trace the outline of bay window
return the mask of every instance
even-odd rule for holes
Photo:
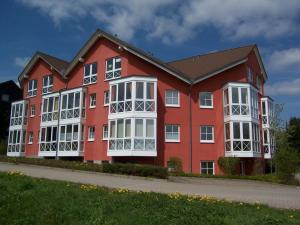
[[[19,129],[9,130],[8,144],[7,153],[9,155],[15,156],[16,154],[18,155],[25,152],[25,146],[26,130]]]
[[[97,82],[97,64],[96,62],[94,63],[84,65],[84,73],[83,84],[92,84]]]
[[[121,75],[121,58],[119,57],[113,57],[115,58],[111,58],[107,60],[106,61],[106,71],[105,76],[106,80],[114,79],[115,78],[119,78]]]
[[[53,76],[51,75],[46,75],[48,76],[44,76],[43,79],[43,84],[42,93],[44,94],[51,93],[53,90]]]
[[[79,138],[79,134],[80,124],[70,124],[66,125],[62,125],[60,126],[59,139],[59,151],[78,151],[79,149],[79,142],[82,140]]]
[[[29,80],[28,85],[28,97],[32,97],[37,95],[37,80]]]
[[[43,98],[42,109],[42,122],[58,121],[59,102],[59,96],[57,95],[58,96],[53,96],[45,97]]]
[[[65,119],[80,118],[81,114],[81,108],[82,110],[82,116],[83,114],[85,105],[84,97],[84,93],[80,91],[72,91],[74,92],[63,93],[62,96],[61,107],[61,111],[60,115],[61,119]]]
[[[50,126],[46,127],[42,127],[41,129],[40,136],[40,152],[55,152],[57,149],[57,144],[58,130],[57,126]]]
[[[10,126],[14,126],[25,125],[27,122],[28,105],[23,99],[22,101],[14,102],[12,103],[11,107],[10,122]]]

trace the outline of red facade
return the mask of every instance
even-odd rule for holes
[[[182,159],[183,170],[186,172],[201,173],[201,166],[211,167],[211,164],[204,164],[200,162],[213,162],[213,173],[218,174],[222,173],[217,162],[219,157],[225,156],[224,117],[224,86],[231,83],[238,84],[249,84],[254,89],[260,88],[258,95],[260,137],[259,148],[260,154],[252,157],[240,157],[245,163],[244,173],[251,173],[255,159],[263,160],[268,157],[264,154],[263,143],[263,127],[261,115],[261,99],[264,95],[263,86],[266,79],[263,74],[262,62],[260,60],[257,48],[255,46],[239,64],[217,69],[206,76],[200,81],[189,79],[185,76],[181,77],[182,73],[174,74],[175,69],[170,71],[170,67],[151,58],[141,54],[134,49],[130,49],[122,42],[103,35],[98,35],[93,42],[86,46],[80,58],[76,58],[63,69],[68,72],[58,71],[56,64],[44,57],[35,56],[36,60],[26,67],[20,76],[20,80],[23,91],[24,101],[24,109],[29,111],[23,113],[27,120],[22,128],[11,126],[12,137],[14,129],[22,129],[26,137],[18,142],[23,146],[23,150],[8,150],[8,155],[15,156],[38,157],[47,156],[52,157],[57,156],[62,157],[73,156],[72,154],[57,154],[61,139],[68,138],[68,132],[61,137],[60,134],[63,130],[59,121],[53,126],[58,126],[57,132],[50,134],[57,137],[51,139],[53,144],[58,143],[55,150],[50,150],[48,155],[40,155],[40,148],[43,125],[41,120],[42,116],[43,100],[47,95],[42,95],[43,77],[50,74],[53,78],[53,87],[50,94],[59,93],[60,100],[59,107],[63,107],[61,93],[78,88],[82,88],[84,115],[79,122],[83,126],[83,133],[79,135],[82,140],[78,142],[82,149],[79,154],[75,153],[74,157],[79,157],[86,161],[101,162],[105,161],[114,162],[131,162],[152,164],[166,166],[171,156]],[[114,81],[131,78],[140,80],[144,78],[152,77],[156,78],[156,105],[154,121],[154,126],[144,128],[146,133],[155,129],[155,146],[156,156],[147,156],[131,154],[109,156],[108,151],[111,133],[107,140],[103,140],[103,126],[108,124],[110,134],[113,128],[109,121],[110,109],[112,105],[104,106],[104,92],[109,91]],[[107,67],[108,60],[118,56],[121,60],[121,76],[115,79],[106,79]],[[85,65],[97,63],[96,83],[84,84]],[[179,94],[178,102],[179,106],[166,106],[166,94],[167,90],[176,90]],[[213,141],[201,143],[201,126],[213,127]],[[201,92],[208,92],[212,98],[212,108],[200,108],[199,98]],[[180,128],[179,134],[173,133],[171,138],[179,136],[177,141],[166,141],[166,125],[175,125]],[[37,80],[37,92],[35,96],[28,97],[28,84],[29,80]],[[90,107],[90,98],[91,94],[96,94],[96,107]],[[249,81],[247,69],[251,68],[253,75],[253,81]],[[94,127],[94,139],[90,140],[89,127]],[[137,120],[131,127],[131,133],[138,129]],[[132,118],[140,118],[141,113],[130,114]],[[31,105],[35,105],[35,115],[31,116]],[[261,82],[261,87],[256,87],[258,76]],[[142,117],[147,119],[148,112],[145,112]],[[79,131],[73,127],[72,135]],[[34,140],[28,144],[31,134]],[[209,131],[206,137],[210,138]],[[143,143],[147,146],[146,139]],[[11,147],[15,144],[12,140]],[[132,142],[136,141],[134,136]],[[236,156],[239,157],[238,150]]]

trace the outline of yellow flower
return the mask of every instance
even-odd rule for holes
[[[19,171],[11,171],[7,172],[9,174],[7,175],[14,176],[25,176],[25,174]]]

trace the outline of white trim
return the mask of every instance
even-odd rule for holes
[[[249,59],[247,58],[244,59],[239,61],[235,63],[223,68],[212,73],[208,74],[205,76],[196,80],[192,83],[193,85],[207,79],[216,75],[227,70],[239,65],[244,63]]]
[[[215,134],[214,134],[215,132],[214,125],[200,125],[200,143],[215,143]],[[202,135],[201,130],[202,127],[212,127],[212,140],[202,140],[201,138],[201,133]]]
[[[165,142],[168,143],[180,143],[181,141],[180,142],[181,138],[180,125],[178,124],[165,124],[165,134],[164,132],[165,138]],[[167,139],[166,130],[166,126],[178,126],[178,138],[177,140],[173,139]],[[172,133],[174,133],[173,130]]]
[[[213,164],[213,169],[212,167],[213,171],[213,174],[212,175],[215,175],[215,161],[213,160],[201,160],[200,163],[200,174],[211,175],[209,173],[202,173],[202,165],[201,164],[205,162],[208,163],[208,162],[212,162]],[[207,167],[206,169],[205,167],[206,170],[211,169]]]
[[[213,109],[214,107],[214,96],[213,92],[210,92],[206,91],[204,92],[199,92],[198,99],[199,97],[199,107],[203,109]],[[209,106],[207,105],[201,105],[201,93],[205,93],[208,94],[206,93],[210,94],[211,98],[211,103],[213,104]]]
[[[176,108],[180,107],[180,92],[178,90],[174,89],[166,89],[165,92],[165,106],[168,107],[176,107]],[[168,104],[167,101],[167,93],[168,91],[177,92],[178,104]]]

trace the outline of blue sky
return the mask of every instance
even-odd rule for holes
[[[134,45],[152,53],[157,57],[163,60],[168,61],[183,57],[205,53],[218,50],[256,43],[262,55],[269,77],[266,87],[267,94],[271,96],[278,102],[284,104],[284,110],[281,115],[285,120],[292,116],[300,116],[300,0],[253,0],[249,1],[231,0],[134,0],[121,1],[117,0],[49,0],[45,1],[35,0],[12,0],[1,2],[0,15],[0,51],[2,56],[0,60],[0,82],[10,79],[17,80],[18,75],[28,60],[37,50],[45,52],[66,60],[71,60],[91,34],[98,28],[114,34]]]

